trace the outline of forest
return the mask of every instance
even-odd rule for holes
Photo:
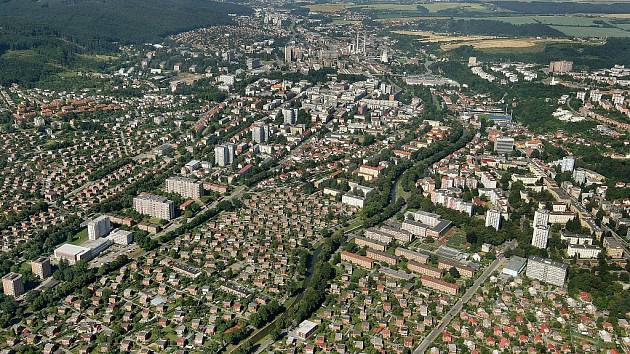
[[[102,69],[103,63],[88,60],[79,54],[104,54],[114,52],[120,43],[141,43],[149,41],[158,41],[168,35],[208,25],[228,24],[232,21],[229,14],[248,14],[252,9],[241,5],[198,0],[153,0],[149,2],[138,0],[106,0],[102,1],[84,0],[62,1],[63,0],[32,1],[4,0],[0,2],[0,74],[0,85],[17,83],[28,86],[62,72],[66,69]]]

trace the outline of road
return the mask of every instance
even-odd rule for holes
[[[482,284],[486,282],[487,278],[505,261],[505,257],[499,257],[481,274],[473,284],[449,311],[443,318],[441,323],[430,332],[413,352],[415,354],[422,354],[426,352],[429,347],[441,333],[443,333],[452,319],[459,314],[463,307],[474,295]]]

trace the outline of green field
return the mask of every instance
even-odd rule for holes
[[[630,32],[617,28],[608,28],[590,27],[568,26],[559,26],[553,25],[551,27],[560,31],[564,33],[569,36],[580,37],[630,37]]]
[[[87,227],[76,234],[74,235],[73,240],[69,243],[75,245],[79,245],[86,241],[88,238],[88,232]]]

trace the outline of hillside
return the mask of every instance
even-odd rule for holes
[[[0,0],[0,24],[4,23],[3,18],[10,20],[17,20],[25,24],[43,24],[65,36],[81,40],[103,39],[109,41],[134,42],[158,40],[162,36],[191,29],[200,26],[231,23],[230,14],[247,14],[251,9],[240,5],[200,0],[43,0],[39,1],[21,0]]]

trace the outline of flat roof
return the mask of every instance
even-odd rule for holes
[[[86,252],[90,250],[89,248],[71,244],[66,243],[62,245],[55,249],[55,253],[62,253],[65,255],[77,255]]]
[[[512,270],[516,272],[520,272],[524,268],[526,263],[526,259],[522,257],[518,256],[512,256],[509,260],[507,265],[503,268],[505,269]]]

